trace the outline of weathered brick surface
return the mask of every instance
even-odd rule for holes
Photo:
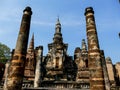
[[[24,11],[24,12],[21,24],[20,30],[19,32],[17,41],[15,51],[12,59],[11,64],[9,68],[9,71],[7,81],[5,86],[7,87],[4,87],[4,90],[21,90],[22,84],[24,73],[24,67],[26,56],[27,47],[29,34],[30,23],[32,12],[30,7],[26,7]]]
[[[96,28],[94,16],[94,12],[92,7],[88,7],[90,8],[86,8],[85,14],[86,18],[86,29],[87,33],[88,47],[88,63],[90,71],[90,86],[91,90],[105,90],[105,86],[104,81],[103,72],[101,58],[100,53],[99,42],[98,40]]]

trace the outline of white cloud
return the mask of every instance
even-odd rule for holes
[[[55,24],[51,22],[40,21],[36,20],[38,21],[32,21],[32,24],[43,26],[53,26]]]
[[[84,24],[83,22],[72,20],[68,21],[63,21],[62,25],[63,24],[65,26],[71,26],[69,27],[74,26],[80,26]]]

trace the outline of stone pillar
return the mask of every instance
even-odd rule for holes
[[[115,87],[116,85],[115,78],[115,74],[114,69],[111,58],[109,57],[106,58],[106,63],[108,74],[109,79],[110,83],[110,85],[111,87]]]
[[[10,61],[9,61],[5,64],[5,68],[4,77],[4,90],[5,90],[6,87],[7,89],[7,82],[8,72],[10,64]]]
[[[106,63],[105,59],[104,52],[103,50],[99,51],[101,52],[102,63],[103,67],[104,78],[105,82],[105,86],[106,90],[110,90],[110,83],[108,75]]]
[[[120,86],[120,62],[118,62],[115,64],[116,76],[116,85],[119,86]]]
[[[7,81],[7,85],[5,89],[4,87],[4,90],[21,90],[22,86],[23,79],[24,73],[24,69],[25,65],[23,64],[25,64],[26,56],[27,47],[29,35],[30,24],[32,12],[30,7],[26,7],[24,11],[23,10],[23,14],[20,30],[18,36],[18,37],[15,50],[11,63],[9,69],[8,77]]]
[[[39,87],[40,86],[41,76],[41,65],[43,53],[43,46],[38,46],[40,47],[36,47],[36,65],[35,76],[34,83],[34,87]]]
[[[85,11],[86,21],[86,30],[87,34],[88,46],[88,65],[90,72],[90,90],[105,90],[105,84],[104,82],[103,71],[101,57],[100,51],[98,38],[96,28],[94,16],[94,12],[92,7],[88,7],[88,9],[87,7]]]
[[[4,73],[3,80],[5,79],[8,73],[8,71],[11,61],[13,57],[14,52],[14,48],[11,53],[11,59],[7,61],[5,65],[5,69]]]
[[[4,79],[3,77],[4,83],[4,88],[6,88],[7,87],[6,83],[7,85],[7,79],[9,71],[10,73],[9,68],[10,64],[14,54],[14,48],[11,53],[11,59],[7,61],[6,65],[5,66]]]

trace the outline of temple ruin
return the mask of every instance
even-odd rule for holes
[[[14,52],[13,52],[11,61],[10,61],[6,63],[7,65],[5,74],[7,75],[4,79],[4,90],[37,90],[35,89],[42,90],[52,90],[52,88],[57,90],[62,89],[67,90],[71,89],[82,90],[82,89],[87,90],[116,90],[115,87],[120,86],[120,62],[119,62],[114,65],[113,66],[112,61],[109,57],[105,59],[104,51],[100,49],[98,36],[97,33],[96,23],[95,22],[94,11],[92,7],[89,7],[85,9],[86,26],[86,33],[87,43],[85,38],[81,42],[81,47],[75,47],[74,54],[73,56],[69,56],[69,55],[67,51],[68,47],[68,44],[64,42],[61,31],[61,24],[59,18],[58,18],[56,23],[55,26],[55,32],[53,38],[53,42],[48,44],[48,52],[44,57],[43,52],[44,49],[43,46],[34,47],[34,33],[33,35],[27,50],[27,46],[29,34],[30,23],[32,12],[30,7],[26,7],[24,11],[23,12],[23,17],[21,23],[20,31],[18,37],[18,38]]]

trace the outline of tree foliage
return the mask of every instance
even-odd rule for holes
[[[119,39],[120,37],[120,31],[119,33]]]
[[[10,49],[7,45],[0,43],[0,62],[5,63],[9,58],[10,60]]]

